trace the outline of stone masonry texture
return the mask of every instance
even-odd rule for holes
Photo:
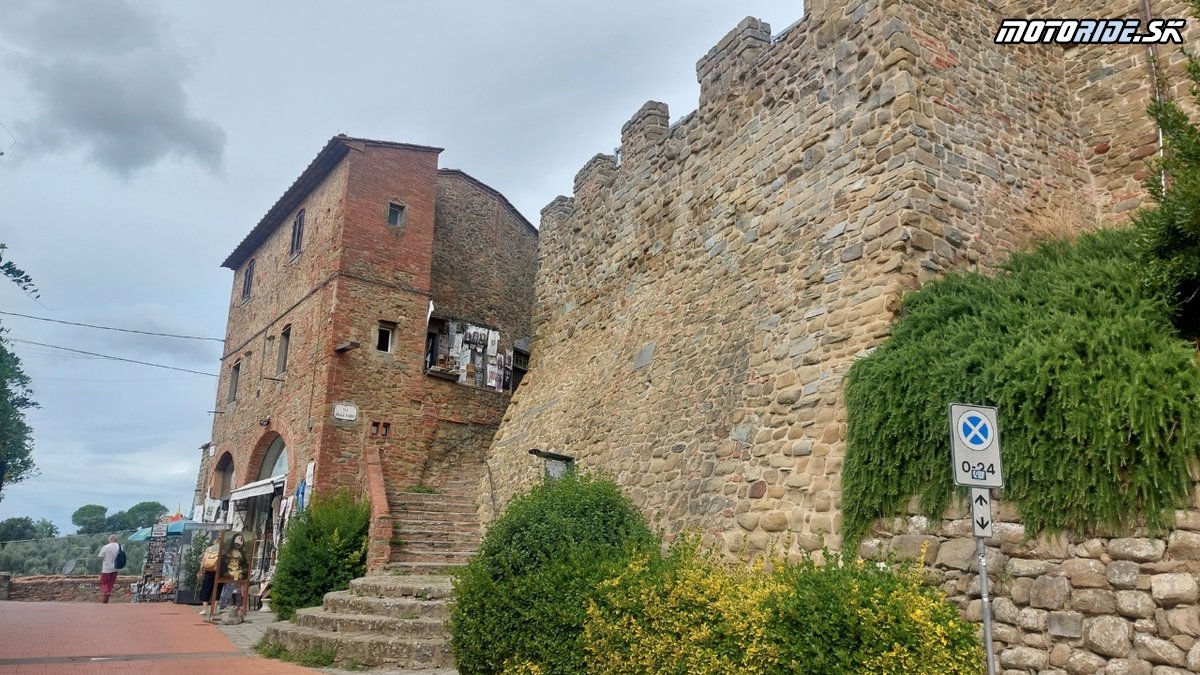
[[[1037,238],[1039,223],[1052,222],[1062,233],[1122,223],[1148,199],[1141,185],[1157,147],[1156,129],[1144,111],[1154,92],[1145,46],[996,45],[992,41],[1003,17],[1139,18],[1141,2],[1015,2],[867,0],[848,3],[808,2],[804,19],[779,35],[758,19],[746,18],[697,62],[699,106],[672,124],[666,104],[649,101],[622,127],[619,154],[594,156],[575,177],[572,196],[555,198],[542,212],[531,368],[494,435],[480,492],[485,525],[542,474],[541,461],[527,453],[533,447],[577,457],[580,468],[611,474],[668,540],[690,528],[731,556],[774,550],[796,555],[839,545],[846,415],[841,382],[851,364],[887,338],[903,293],[948,270],[988,270]],[[1030,538],[1003,500],[990,555],[997,593],[995,646],[1005,673],[1168,673],[1200,670],[1196,594],[1200,491],[1164,537]],[[880,525],[859,553],[924,556],[936,580],[972,619],[979,620],[978,586],[969,519],[952,511],[941,522],[906,513]],[[1172,83],[1182,82],[1178,47],[1163,45],[1158,62]],[[1154,2],[1155,17],[1189,17],[1183,1]],[[1193,47],[1199,34],[1193,19],[1184,36]]]
[[[288,448],[288,491],[295,489],[310,461],[314,462],[314,486],[318,494],[340,486],[358,489],[371,498],[374,513],[372,563],[387,563],[387,491],[436,482],[455,461],[479,463],[509,400],[508,394],[450,383],[424,374],[426,323],[431,300],[436,308],[434,316],[464,320],[500,331],[502,350],[530,334],[538,232],[499,193],[460,171],[437,169],[438,149],[337,136],[225,264],[235,270],[212,438],[213,457],[202,460],[199,493],[208,496],[218,462],[226,453],[233,459],[235,485],[256,481],[266,448],[280,436]],[[303,247],[297,255],[291,252],[292,224],[302,209],[305,215]],[[391,351],[376,350],[376,333],[381,324],[395,328]],[[291,328],[286,372],[278,372],[279,340],[285,328]],[[357,407],[357,419],[342,421],[332,415],[338,403]],[[253,284],[248,301],[242,298],[243,278],[253,260]],[[404,206],[404,220],[399,226],[387,222],[392,204]],[[241,364],[236,396],[228,395],[233,365]],[[359,347],[339,352],[337,347],[354,342]]]

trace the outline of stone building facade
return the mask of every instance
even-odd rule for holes
[[[846,420],[841,380],[853,362],[887,337],[902,294],[947,270],[988,269],[1037,236],[1046,221],[1065,232],[1123,222],[1147,198],[1140,184],[1159,139],[1145,107],[1155,94],[1149,50],[1143,46],[995,45],[1000,20],[1012,17],[1142,17],[1140,0],[1018,1],[861,0],[847,3],[806,2],[807,16],[777,36],[761,21],[747,18],[698,61],[699,106],[673,124],[665,104],[648,102],[623,127],[618,155],[595,155],[575,177],[573,196],[556,198],[543,210],[532,365],[488,451],[489,477],[480,488],[484,523],[542,474],[533,448],[574,456],[581,468],[602,470],[616,479],[666,537],[691,527],[731,555],[783,548],[793,553],[840,546],[841,476]],[[1008,513],[989,549],[1001,574],[997,647],[1009,672],[1151,672],[1152,668],[1199,668],[1196,583],[1200,557],[1193,544],[1200,520],[1200,490],[1174,532],[1164,538],[1023,540],[1023,527]],[[864,554],[895,548],[912,556],[914,536],[937,542],[929,563],[953,598],[978,616],[969,522],[952,514],[939,523],[913,515],[879,525]],[[1156,66],[1179,83],[1182,60],[1175,46],[1161,46]],[[1185,2],[1154,0],[1154,16],[1187,18]],[[1184,36],[1193,46],[1200,35],[1193,19]]]
[[[303,498],[344,486],[363,490],[372,500],[372,567],[387,563],[391,537],[387,493],[421,484],[432,486],[461,464],[482,465],[482,455],[507,405],[503,356],[531,332],[532,285],[536,266],[537,232],[501,194],[461,171],[438,169],[438,148],[336,136],[329,143],[226,260],[234,278],[211,441],[204,449],[197,485],[198,501],[208,519],[251,518],[256,508],[241,506],[240,500],[266,496],[263,505],[273,519]],[[465,333],[486,343],[471,353],[470,368],[460,368],[453,338]],[[488,365],[498,366],[494,378],[475,377],[476,361],[486,375]]]

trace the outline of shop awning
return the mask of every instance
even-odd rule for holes
[[[277,486],[282,487],[285,481],[285,476],[277,476],[271,478],[260,480],[232,490],[230,497],[230,501],[237,501],[257,496],[270,494],[275,491]]]

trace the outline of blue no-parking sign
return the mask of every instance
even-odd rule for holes
[[[998,488],[1003,486],[998,418],[995,407],[951,404],[949,413],[953,476],[955,485],[988,488]]]

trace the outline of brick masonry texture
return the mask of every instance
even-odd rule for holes
[[[779,549],[792,554],[840,546],[841,478],[846,418],[841,382],[852,362],[886,339],[903,293],[948,270],[988,270],[1040,236],[1038,222],[1052,221],[1064,232],[1122,223],[1147,198],[1140,184],[1157,138],[1144,109],[1153,94],[1144,46],[993,45],[1000,19],[1014,17],[1140,17],[1137,2],[937,2],[933,0],[868,0],[850,3],[806,2],[807,17],[777,36],[761,21],[746,18],[698,62],[699,108],[671,125],[666,105],[648,101],[622,129],[619,156],[597,155],[577,173],[572,197],[557,197],[542,212],[532,365],[490,447],[480,513],[485,524],[542,474],[530,447],[561,452],[614,477],[668,540],[690,528],[731,556]],[[1064,600],[1022,600],[1030,584],[998,583],[1000,594],[1016,608],[997,637],[1007,672],[1094,672],[1108,662],[1118,672],[1150,672],[1146,663],[1178,669],[1200,660],[1199,627],[1165,614],[1179,607],[1196,616],[1195,599],[1180,576],[1159,582],[1178,591],[1153,596],[1154,576],[1200,573],[1190,553],[1171,554],[1169,541],[1190,541],[1200,515],[1194,503],[1175,532],[1154,541],[1167,553],[1112,572],[1133,575],[1140,617],[1106,609],[1117,601],[1069,575],[1093,560],[1106,580],[1116,539],[1064,540],[1060,546],[1005,543],[1003,556],[1035,569],[1039,593],[1065,592]],[[931,563],[953,598],[970,614],[978,584],[963,563],[973,548],[968,521],[950,514],[945,522],[880,523],[878,546],[910,533],[936,540],[955,565]],[[1153,2],[1155,16],[1187,17],[1184,2]],[[1161,61],[1178,83],[1181,64],[1175,47],[1161,47]],[[1129,631],[1128,650],[1105,636]],[[1194,46],[1198,34],[1194,20],[1185,35]],[[1021,528],[1010,515],[1003,526]]]
[[[213,432],[214,455],[202,461],[197,492],[207,495],[217,463],[226,452],[233,458],[237,486],[256,480],[266,448],[279,436],[288,447],[288,490],[294,489],[311,460],[318,494],[339,486],[361,489],[370,496],[379,532],[373,532],[372,564],[386,563],[390,538],[386,491],[437,481],[452,461],[480,462],[508,401],[508,394],[462,386],[426,376],[423,371],[426,319],[430,300],[438,307],[435,315],[465,320],[501,331],[501,349],[531,334],[532,287],[536,266],[537,231],[498,193],[462,172],[437,169],[437,149],[335,137],[298,182],[280,202],[298,204],[274,225],[262,242],[237,260]],[[290,253],[292,224],[300,208],[305,211],[304,244],[298,256]],[[291,326],[287,373],[276,373],[280,334]],[[382,322],[395,327],[392,350],[376,350],[376,332]],[[353,404],[359,411],[353,422],[333,419],[336,404]],[[232,366],[242,364],[236,400],[227,401]],[[251,259],[255,266],[250,300],[242,301],[243,279]],[[391,204],[404,206],[403,225],[388,224]],[[373,423],[390,425],[388,435],[372,434]],[[360,346],[340,354],[335,348],[351,341]]]

